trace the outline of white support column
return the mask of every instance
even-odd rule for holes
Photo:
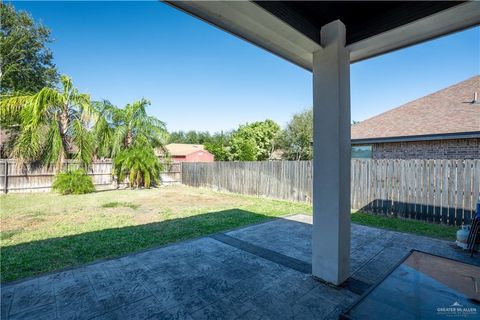
[[[336,285],[340,284],[349,277],[350,241],[350,134],[350,67],[349,52],[345,45],[345,25],[338,20],[321,27],[321,41],[322,49],[313,54],[313,99],[314,133],[313,186],[313,223],[312,246],[312,266],[313,276]]]

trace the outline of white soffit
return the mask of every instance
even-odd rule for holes
[[[203,20],[271,52],[307,70],[312,70],[313,52],[321,50],[320,45],[255,3],[248,1],[165,1],[169,4],[185,12]],[[350,59],[352,63],[406,47],[480,24],[480,2],[472,1],[461,4],[380,34],[348,45],[350,52]]]
[[[413,45],[474,26],[480,24],[480,2],[472,1],[451,8],[426,17],[413,22],[366,39],[349,45],[351,62],[355,62],[386,53]]]

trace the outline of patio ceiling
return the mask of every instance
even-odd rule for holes
[[[480,24],[480,3],[472,1],[463,2],[447,1],[366,2],[360,1],[341,2],[336,1],[188,1],[165,1],[171,5],[286,59],[308,70],[312,70],[313,52],[321,50],[320,28],[334,20],[340,20],[347,26],[346,45],[350,52],[350,61],[355,62],[451,33]]]

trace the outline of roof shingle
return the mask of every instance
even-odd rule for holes
[[[474,97],[474,93],[478,92],[480,99],[480,76],[476,76],[469,79],[408,103],[401,106],[378,115],[351,126],[351,140],[416,136],[442,134],[462,133],[480,131],[480,102],[472,103]]]

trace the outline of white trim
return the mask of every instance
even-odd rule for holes
[[[480,24],[480,2],[475,1],[471,1],[437,13],[375,36],[349,45],[350,53],[350,59],[352,63],[396,50],[464,29]]]
[[[175,7],[269,51],[311,72],[314,52],[321,50],[321,46],[317,43],[255,3],[248,1],[165,1]],[[359,61],[419,43],[480,24],[480,2],[471,1],[453,7],[394,29],[372,37],[349,45],[351,63]]]

